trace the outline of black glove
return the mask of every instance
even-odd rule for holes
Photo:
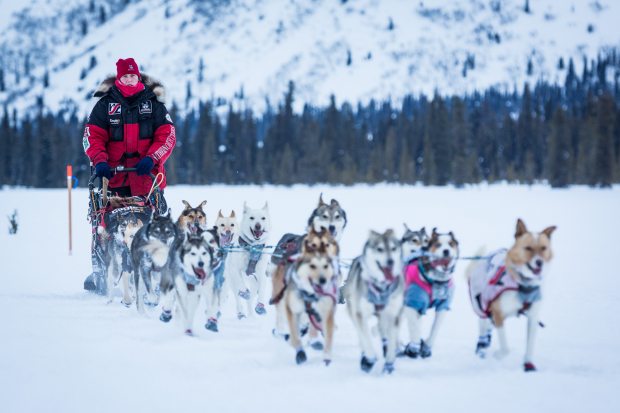
[[[145,175],[150,173],[154,165],[153,159],[147,156],[143,158],[136,164],[135,168],[136,168],[137,175]]]
[[[111,169],[108,163],[106,162],[100,162],[95,167],[95,171],[96,175],[100,178],[104,177],[108,179],[112,178],[113,174]]]

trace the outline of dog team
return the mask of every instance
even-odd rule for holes
[[[169,214],[148,219],[130,219],[110,231],[107,237],[106,258],[108,273],[108,302],[112,301],[112,287],[122,283],[122,303],[129,307],[135,298],[137,310],[143,314],[145,306],[161,306],[160,321],[167,322],[178,316],[187,335],[192,335],[196,310],[203,300],[205,310],[205,329],[217,333],[222,303],[228,292],[235,298],[237,319],[266,314],[266,303],[274,306],[276,321],[272,334],[289,342],[294,349],[296,364],[302,364],[308,359],[303,343],[322,352],[325,365],[331,364],[335,328],[335,314],[338,304],[345,304],[357,334],[361,350],[360,369],[370,373],[378,359],[372,337],[378,334],[384,360],[382,372],[392,373],[397,356],[426,358],[431,356],[433,347],[454,295],[453,273],[460,257],[459,243],[453,232],[441,233],[434,228],[429,235],[424,227],[416,231],[406,226],[401,238],[391,229],[381,232],[371,231],[360,255],[347,266],[341,261],[339,243],[347,223],[346,212],[335,199],[326,204],[321,195],[318,205],[309,216],[306,234],[284,234],[273,249],[266,244],[272,232],[268,204],[254,210],[245,203],[240,224],[234,212],[225,217],[220,209],[214,227],[208,228],[204,201],[195,208],[183,200],[184,209],[175,223]],[[465,271],[473,310],[480,319],[476,354],[484,359],[491,344],[492,330],[496,330],[499,342],[495,357],[504,357],[509,351],[504,326],[505,318],[524,314],[527,318],[527,341],[523,367],[525,371],[536,371],[533,356],[541,299],[541,286],[547,264],[552,260],[551,237],[556,227],[551,225],[540,232],[529,231],[522,220],[518,218],[513,245],[507,249],[498,249],[484,256],[482,250]],[[432,308],[434,317],[428,338],[422,337],[421,320]],[[401,324],[407,325],[408,343],[401,345],[399,340]],[[342,273],[348,267],[348,275]]]

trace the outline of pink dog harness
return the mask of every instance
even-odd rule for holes
[[[519,285],[507,272],[505,265],[506,249],[501,249],[490,254],[489,258],[475,268],[469,280],[469,286],[470,298],[475,312],[482,318],[488,318],[490,314],[489,309],[494,300],[498,298],[504,291],[513,290],[519,291]]]

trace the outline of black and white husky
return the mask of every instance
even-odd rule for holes
[[[113,301],[113,289],[122,279],[123,295],[121,303],[127,307],[131,306],[132,300],[132,294],[130,287],[130,278],[133,274],[133,267],[130,255],[130,247],[136,234],[143,225],[142,220],[136,219],[121,222],[113,232],[107,234],[107,239],[105,251],[105,260],[107,267],[108,304]]]
[[[183,317],[185,334],[193,335],[193,324],[196,310],[201,300],[205,299],[208,313],[213,306],[214,298],[214,282],[213,269],[214,255],[217,244],[211,233],[199,230],[193,234],[183,234],[183,239],[177,240],[170,252],[168,263],[162,274],[160,286],[162,297],[162,313],[159,319],[165,322],[171,320],[173,307],[175,303]]]
[[[155,293],[155,288],[159,283],[161,272],[167,264],[170,249],[176,238],[177,234],[175,223],[170,219],[170,210],[166,216],[155,216],[137,232],[131,246],[131,255],[134,271],[134,277],[136,296],[136,305],[139,312],[144,312],[144,303],[151,304],[157,304],[158,300]]]
[[[238,244],[238,235],[239,225],[234,209],[229,216],[224,216],[220,209],[214,227],[208,231],[213,235],[217,243],[217,249],[214,254],[213,259],[214,283],[214,299],[212,307],[207,309],[207,320],[206,329],[214,332],[218,332],[218,322],[220,314],[221,306],[226,295],[224,287],[227,278],[231,278],[227,275],[226,260],[230,249],[234,248],[234,245]]]
[[[256,209],[250,208],[244,202],[244,210],[239,232],[238,242],[234,247],[234,252],[229,253],[225,262],[226,272],[230,277],[231,290],[236,300],[237,314],[239,319],[245,318],[253,311],[260,315],[266,314],[265,304],[267,295],[267,265],[269,261],[269,256],[263,252],[271,230],[271,221],[267,203],[261,208]]]
[[[332,237],[338,242],[339,242],[347,222],[347,218],[345,210],[342,208],[337,200],[331,199],[330,203],[328,204],[323,201],[321,193],[319,200],[319,204],[313,211],[308,220],[308,229],[312,229],[319,234],[323,230],[329,231]]]
[[[425,358],[431,356],[431,350],[445,316],[450,307],[454,291],[452,277],[459,254],[459,245],[453,233],[438,233],[434,228],[425,250],[407,263],[405,267],[405,279],[406,283],[404,316],[407,320],[410,340],[404,352],[408,356],[412,358],[420,357]],[[421,325],[421,320],[430,308],[435,310],[435,315],[429,336],[426,340],[422,340]]]
[[[383,341],[383,350],[385,361],[383,372],[393,373],[399,329],[399,320],[403,306],[404,286],[401,241],[397,238],[392,230],[387,230],[383,234],[371,231],[363,250],[363,254],[355,259],[352,263],[344,290],[348,311],[357,332],[362,350],[361,363],[361,369],[367,373],[371,370],[377,359],[371,339],[369,323],[371,318],[376,316],[378,320],[379,331]]]

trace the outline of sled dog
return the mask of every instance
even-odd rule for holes
[[[470,297],[474,310],[479,317],[479,336],[475,352],[483,359],[491,343],[492,325],[497,330],[499,341],[499,348],[495,353],[496,357],[501,358],[508,354],[509,350],[503,322],[510,316],[527,315],[527,340],[523,367],[526,372],[536,370],[533,360],[533,355],[537,329],[540,323],[539,316],[541,298],[541,287],[547,267],[553,257],[551,245],[551,235],[557,226],[550,226],[539,232],[529,231],[522,220],[518,219],[516,226],[515,241],[511,248],[498,250],[487,256],[485,260],[471,264],[466,272],[468,280]]]
[[[334,327],[334,318],[337,301],[338,289],[338,278],[333,266],[333,259],[323,246],[313,250],[306,249],[289,268],[287,276],[287,287],[284,292],[282,301],[289,325],[290,337],[290,342],[296,352],[296,363],[300,364],[306,361],[307,357],[299,336],[301,318],[307,318],[316,330],[324,333],[325,341],[323,360],[326,365],[330,365]]]
[[[134,279],[136,295],[136,305],[139,312],[144,312],[144,304],[156,305],[158,300],[156,296],[155,286],[158,286],[162,270],[167,264],[170,249],[177,236],[176,226],[170,217],[170,210],[166,216],[155,216],[137,232],[131,246],[131,255],[134,271]]]
[[[133,267],[130,255],[130,248],[133,240],[139,229],[144,225],[140,218],[119,223],[115,231],[110,234],[107,234],[106,251],[105,259],[107,268],[108,303],[113,301],[112,295],[113,289],[122,279],[123,293],[122,304],[128,307],[132,304],[132,295],[130,289],[130,278],[133,274]]]
[[[185,207],[178,218],[176,223],[178,234],[196,234],[199,229],[203,231],[207,229],[207,222],[206,215],[203,209],[207,202],[206,200],[201,202],[196,208],[192,207],[187,201],[183,200],[183,203]]]
[[[269,237],[271,229],[271,222],[267,202],[262,208],[254,209],[249,207],[244,202],[244,210],[239,232],[238,242],[234,246],[236,251],[228,254],[225,262],[226,272],[230,277],[231,290],[236,300],[237,315],[239,319],[247,317],[253,309],[259,315],[266,314],[265,304],[266,296],[266,268],[269,260],[268,255],[264,253],[264,248]]]
[[[399,320],[403,306],[404,286],[401,242],[390,228],[382,234],[374,231],[370,232],[369,237],[364,247],[362,255],[353,260],[344,289],[348,312],[352,320],[358,335],[362,352],[360,364],[361,368],[364,372],[369,372],[377,360],[371,340],[369,322],[372,317],[377,316],[379,329],[382,338],[385,361],[383,371],[387,373],[393,373],[399,327]]]
[[[273,331],[275,336],[280,336],[287,340],[289,339],[287,316],[285,310],[282,299],[290,282],[290,272],[301,255],[308,254],[322,253],[327,255],[331,261],[332,269],[337,285],[340,286],[339,270],[339,247],[336,241],[327,230],[323,229],[319,233],[312,229],[301,240],[301,252],[290,257],[285,265],[277,265],[275,276],[279,278],[282,282],[273,284],[274,289],[270,303],[276,306],[276,327]],[[324,349],[320,341],[314,341],[309,344],[318,350]],[[315,338],[319,331],[311,327],[311,337]],[[302,323],[302,330],[305,330],[306,323]],[[302,316],[301,321],[306,321]]]
[[[209,231],[214,237],[217,242],[217,248],[213,258],[214,284],[214,301],[211,311],[207,311],[207,323],[205,326],[209,331],[218,332],[218,323],[225,292],[224,285],[227,277],[225,264],[228,254],[230,248],[238,242],[238,233],[239,225],[236,218],[234,209],[228,217],[224,217],[220,209],[214,227]]]
[[[302,248],[306,234],[301,235],[286,233],[278,242],[268,270],[272,280],[272,296],[270,302],[275,301],[275,294],[283,290],[285,283],[284,277],[288,268],[296,259]],[[317,207],[311,213],[307,223],[307,231],[319,234],[323,231],[329,232],[335,243],[336,247],[347,224],[347,218],[346,213],[337,200],[332,199],[329,204],[324,202],[321,193]],[[288,339],[287,325],[283,311],[276,311],[276,326],[273,331],[274,336]],[[339,279],[339,286],[342,286],[342,276],[338,264],[334,268]],[[322,344],[317,340],[312,346],[321,350]],[[316,331],[311,327],[311,336],[316,336]]]
[[[430,238],[426,231],[425,227],[423,227],[417,231],[412,230],[404,223],[405,232],[401,238],[404,262],[407,263],[419,258],[427,252]]]
[[[425,252],[405,265],[405,305],[403,313],[407,321],[409,332],[409,342],[405,349],[405,355],[414,358],[420,357],[425,358],[432,356],[432,348],[446,313],[450,309],[454,288],[452,278],[455,266],[459,256],[459,244],[453,233],[438,233],[434,227]],[[429,309],[435,309],[435,315],[429,336],[425,341],[421,337],[421,319]]]
[[[312,212],[308,220],[308,229],[312,228],[317,233],[324,229],[328,231],[337,242],[339,242],[343,231],[347,223],[347,218],[346,213],[337,200],[331,199],[330,203],[328,204],[323,201],[321,193],[319,200],[319,204]]]
[[[212,311],[213,303],[214,278],[212,265],[214,253],[217,246],[212,234],[198,229],[196,233],[183,235],[183,239],[176,242],[171,250],[168,262],[162,276],[160,287],[162,295],[162,313],[159,319],[165,322],[170,320],[175,301],[179,311],[183,315],[184,330],[187,335],[193,335],[193,323],[197,307],[202,299],[206,302],[207,312]]]

